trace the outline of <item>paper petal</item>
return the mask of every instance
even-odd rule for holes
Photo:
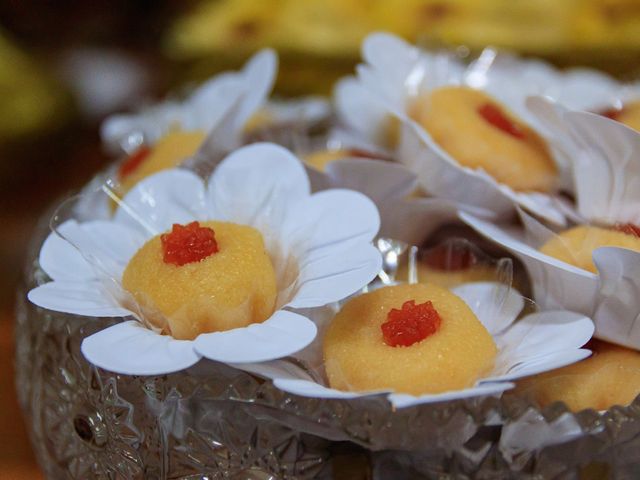
[[[500,383],[488,383],[457,391],[441,393],[442,394],[415,396],[404,394],[395,393],[389,394],[388,398],[395,408],[399,409],[406,408],[418,405],[450,401],[474,397],[494,395],[499,396],[505,391],[514,387],[514,384],[506,382]]]
[[[387,161],[355,158],[345,158],[347,159],[331,162],[326,168],[326,173],[330,179],[330,185],[335,188],[341,188],[355,190],[364,194],[378,205],[382,205],[391,199],[405,197],[415,190],[417,183],[416,175],[401,165]]]
[[[122,307],[107,295],[101,283],[97,281],[72,282],[64,281],[54,281],[34,288],[28,294],[28,299],[33,303],[43,308],[55,311],[91,317],[112,317],[131,316],[132,312]]]
[[[420,50],[396,36],[386,33],[373,33],[364,40],[362,50],[364,59],[369,63],[365,66],[358,66],[358,77],[365,87],[378,94],[394,112],[404,114],[407,98],[413,97],[425,91],[447,84],[460,84],[464,71],[462,64],[451,55],[440,53],[434,54]]]
[[[114,218],[115,222],[135,229],[147,237],[169,230],[174,223],[182,224],[197,220],[208,219],[205,203],[205,189],[203,181],[196,174],[183,169],[176,168],[159,172],[139,182],[125,197],[123,203],[119,205]]]
[[[589,317],[568,311],[545,311],[528,315],[517,322],[499,337],[498,341],[501,346],[512,347],[512,352],[520,358],[542,356],[561,351],[579,348],[587,343],[593,335],[594,325]]]
[[[192,341],[177,340],[167,335],[161,335],[146,328],[136,321],[128,321],[111,326],[84,339],[81,348],[82,352],[88,361],[100,368],[113,372],[126,375],[160,375],[179,371],[187,368],[198,362],[201,357],[195,352]]]
[[[508,374],[497,377],[494,377],[493,380],[514,380],[525,377],[542,373],[576,363],[590,356],[592,352],[587,349],[573,349],[552,353],[548,355],[531,358],[522,361],[509,370]],[[493,379],[487,379],[490,381]]]
[[[299,266],[299,274],[296,289],[292,299],[287,305],[293,308],[305,308],[321,306],[343,299],[361,289],[376,277],[382,267],[382,258],[380,253],[372,244],[363,243],[354,245],[348,249],[340,249],[334,252],[319,249],[315,254],[305,256],[304,263]]]
[[[537,121],[536,125],[540,131],[548,141],[548,145],[559,167],[561,176],[561,185],[573,193],[574,188],[572,164],[574,159],[579,153],[579,147],[571,137],[567,123],[564,118],[567,108],[546,97],[533,96],[526,99],[526,104],[527,108],[535,117]]]
[[[491,335],[496,335],[512,324],[524,307],[524,301],[522,297],[518,292],[504,284],[492,282],[475,282],[459,285],[452,289],[452,292],[462,298],[475,314]]]
[[[308,178],[300,161],[287,150],[274,144],[257,143],[236,150],[221,162],[210,178],[208,186],[208,194],[209,211],[214,212],[216,218],[254,226],[265,233],[282,224],[289,209],[308,196],[310,189]]]
[[[594,318],[596,326],[596,337],[628,347],[640,350],[640,253],[634,251],[613,247],[605,247],[594,250],[593,258],[600,275],[600,286]]]
[[[313,251],[316,256],[328,249],[339,248],[343,249],[369,242],[374,238],[380,228],[380,220],[378,212],[372,201],[364,195],[354,191],[339,189],[332,189],[316,193],[311,196],[300,200],[297,204],[291,205],[282,233],[284,239],[300,253]]]
[[[301,365],[301,363],[292,361],[289,357],[284,359],[279,359],[258,363],[250,363],[230,364],[233,366],[244,371],[269,379],[294,380],[308,380],[312,381],[312,377]]]
[[[375,144],[384,145],[387,135],[386,129],[390,118],[389,114],[375,94],[368,90],[356,79],[351,76],[338,82],[334,90],[334,95],[337,113],[342,124],[357,133],[359,137]]]
[[[78,225],[75,221],[70,220],[57,227],[57,232],[51,232],[41,247],[39,258],[39,264],[48,276],[55,280],[78,281],[92,280],[96,278],[95,272],[88,262],[83,257],[79,250],[59,235],[66,235]]]
[[[129,260],[144,243],[144,238],[135,230],[131,229],[124,225],[105,220],[96,220],[88,222],[77,223],[73,221],[65,222],[65,231],[59,233],[74,247],[101,278],[107,277],[116,281],[120,281],[123,272]]]
[[[640,153],[640,133],[618,122],[599,115],[583,112],[568,112],[566,116],[575,140],[584,147],[584,155],[579,157],[574,167],[577,203],[580,214],[593,221],[632,223],[640,223],[640,164],[637,160]]]
[[[241,103],[237,119],[237,127],[239,131],[241,130],[250,118],[267,99],[273,87],[277,72],[278,64],[278,58],[275,52],[270,49],[263,49],[252,57],[247,63],[242,72],[246,93]]]
[[[274,83],[277,67],[277,56],[272,50],[266,49],[259,52],[252,57],[240,73],[227,73],[225,78],[216,77],[212,80],[216,82],[209,90],[201,93],[193,98],[191,102],[193,108],[200,109],[202,115],[216,117],[207,121],[209,133],[197,155],[204,156],[206,160],[210,160],[211,156],[224,152],[228,152],[240,146],[244,127],[252,115],[265,103]],[[220,84],[225,80],[224,89]]]
[[[381,391],[369,392],[352,392],[342,391],[326,387],[312,381],[295,379],[282,379],[278,378],[273,381],[274,385],[278,388],[289,393],[305,397],[329,399],[350,399],[384,395],[386,392]]]
[[[251,363],[271,360],[288,356],[304,348],[315,338],[317,330],[315,324],[305,317],[289,311],[279,310],[263,323],[252,324],[247,327],[221,332],[202,334],[194,341],[196,350],[203,356],[213,360],[228,363]]]

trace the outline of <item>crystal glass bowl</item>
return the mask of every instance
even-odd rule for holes
[[[141,377],[114,374],[89,365],[79,350],[83,338],[117,321],[62,314],[41,309],[26,301],[26,291],[47,280],[37,263],[37,253],[48,231],[48,216],[35,233],[25,271],[24,287],[18,297],[16,335],[17,389],[38,460],[48,478],[101,479],[356,479],[509,478],[542,479],[640,478],[640,398],[628,407],[614,407],[605,412],[585,411],[574,414],[559,402],[542,410],[525,400],[511,395],[444,402],[394,410],[382,395],[355,400],[328,400],[299,397],[280,391],[267,381],[225,365],[204,360],[188,370],[168,375]]]

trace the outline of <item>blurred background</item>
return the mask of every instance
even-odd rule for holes
[[[55,2],[24,0],[0,0],[0,267],[0,479],[41,479],[13,390],[13,305],[32,229],[53,203],[79,188],[110,161],[99,144],[98,128],[105,116],[153,101],[224,69],[238,67],[252,53],[265,45],[277,49],[282,62],[276,90],[281,96],[329,92],[335,79],[351,72],[359,57],[359,43],[369,31],[388,30],[428,48],[455,48],[460,55],[474,55],[487,45],[543,58],[560,66],[587,65],[605,70],[623,80],[640,77],[640,0],[259,0],[59,0]]]

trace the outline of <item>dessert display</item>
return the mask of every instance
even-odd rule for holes
[[[463,166],[483,169],[500,182],[510,186],[515,190],[527,191],[534,190],[547,192],[553,189],[556,183],[557,170],[544,141],[541,137],[486,93],[466,87],[451,86],[439,88],[424,96],[417,99],[412,108],[412,117],[423,126],[437,143]]]
[[[636,226],[621,226],[613,228],[604,228],[592,226],[577,226],[561,232],[540,247],[540,252],[582,269],[595,273],[597,272],[592,256],[594,250],[599,247],[612,246],[629,249],[640,252],[640,236]]]
[[[408,284],[382,288],[349,300],[332,321],[323,343],[325,367],[331,388],[355,391],[390,390],[415,395],[443,392],[471,387],[481,376],[492,368],[496,355],[496,347],[491,336],[462,299],[445,289],[434,285]]]
[[[130,260],[123,274],[123,287],[131,293],[144,310],[157,311],[167,320],[166,331],[176,339],[193,339],[202,333],[228,330],[262,322],[273,313],[277,291],[275,274],[260,232],[252,227],[225,222],[213,221],[183,225],[175,224],[170,232],[153,237]],[[162,325],[161,320],[152,323]]]
[[[555,402],[564,402],[573,412],[586,409],[605,410],[615,405],[629,405],[640,392],[640,352],[601,341],[594,340],[590,346],[593,352],[590,357],[582,361],[556,370],[518,381],[516,393],[530,397],[543,407]]]
[[[333,478],[345,456],[358,455],[373,478],[430,478],[453,471],[469,478],[522,475],[540,478],[576,477],[586,464],[605,461],[617,473],[629,468],[628,453],[640,449],[638,402],[640,342],[640,244],[637,213],[640,133],[567,99],[586,96],[596,105],[625,105],[620,84],[586,72],[561,72],[547,65],[487,51],[475,62],[447,52],[427,52],[387,34],[373,34],[363,43],[363,65],[336,87],[336,95],[310,107],[309,99],[268,100],[277,62],[273,52],[261,52],[242,70],[211,79],[186,98],[107,119],[101,133],[115,163],[78,195],[62,203],[47,224],[52,230],[37,239],[29,261],[26,293],[17,325],[19,392],[37,443],[49,447],[36,451],[51,478]],[[236,9],[221,1],[209,9],[232,17],[232,28],[201,32],[203,37],[229,40],[279,38],[283,12],[256,5]],[[314,6],[283,3],[299,24],[281,30],[320,55],[333,54],[347,39],[327,46],[315,44],[327,29],[323,19],[307,30]],[[331,2],[331,12],[347,9],[345,19],[356,18],[363,4]],[[97,212],[96,194],[104,207],[117,198],[110,212]],[[343,35],[352,43],[360,32],[356,27]],[[323,33],[312,40],[302,38],[308,30]]]

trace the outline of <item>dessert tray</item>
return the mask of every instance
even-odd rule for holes
[[[117,161],[76,195],[53,209],[34,236],[17,309],[17,388],[38,459],[48,478],[412,479],[417,478],[638,478],[640,468],[640,334],[636,322],[640,308],[640,166],[640,134],[634,129],[640,112],[640,89],[591,70],[559,71],[546,64],[487,51],[471,62],[446,52],[425,52],[385,33],[366,38],[356,75],[339,81],[332,99],[269,100],[277,68],[276,54],[266,49],[253,57],[241,71],[217,75],[187,96],[107,119],[100,133]]]

